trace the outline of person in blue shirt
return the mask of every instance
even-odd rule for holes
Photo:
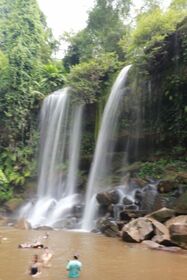
[[[70,260],[67,265],[66,268],[68,271],[68,277],[71,278],[79,278],[80,274],[81,266],[82,268],[82,263],[78,260],[78,256],[76,255],[74,255],[73,260]]]

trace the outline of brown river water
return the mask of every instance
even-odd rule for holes
[[[60,280],[67,279],[67,273],[65,268],[68,260],[75,253],[80,255],[80,260],[83,265],[81,273],[80,280],[165,280],[185,280],[187,276],[187,255],[178,254],[147,249],[140,245],[127,244],[118,239],[109,238],[99,235],[88,233],[65,231],[50,231],[48,240],[44,240],[44,244],[50,248],[54,254],[52,261],[52,267],[43,269],[39,279],[52,280]],[[37,254],[42,255],[43,249],[18,249],[17,244],[24,242],[32,242],[42,236],[45,232],[37,231],[30,231],[18,230],[10,228],[0,228],[0,234],[8,239],[0,242],[0,280],[20,280],[31,279],[32,277],[27,275],[27,269],[33,254]]]

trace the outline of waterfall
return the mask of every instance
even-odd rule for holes
[[[73,122],[72,126],[73,126],[71,139],[70,140],[69,158],[70,160],[70,167],[68,171],[67,182],[67,193],[68,195],[72,195],[75,191],[77,177],[77,173],[79,160],[80,142],[81,138],[81,123],[82,117],[83,107],[81,104],[80,106],[76,108],[76,110],[74,114]]]
[[[48,96],[44,101],[41,112],[41,138],[40,167],[38,189],[38,197],[51,197],[58,198],[63,191],[64,183],[63,172],[58,173],[58,168],[60,168],[60,165],[65,162],[65,149],[67,137],[67,122],[69,105],[69,101],[68,88],[58,91]]]
[[[125,93],[125,86],[128,73],[131,66],[130,65],[123,68],[119,74],[112,88],[109,98],[105,107],[103,115],[100,129],[97,142],[88,182],[87,189],[85,207],[82,224],[82,229],[91,230],[94,222],[96,204],[89,205],[92,198],[102,185],[104,180],[106,176],[109,172],[111,163],[111,158],[108,158],[108,154],[113,152],[115,145],[113,139],[117,126],[119,119],[120,112],[119,108],[121,99]]]
[[[69,89],[66,88],[55,92],[45,98],[41,111],[40,134],[40,149],[39,174],[37,194],[37,200],[35,204],[30,202],[21,209],[20,216],[26,218],[31,224],[34,227],[41,225],[48,225],[52,226],[63,218],[64,218],[63,214],[69,214],[75,203],[78,203],[80,197],[76,193],[76,188],[79,158],[83,105],[70,105],[70,98]]]

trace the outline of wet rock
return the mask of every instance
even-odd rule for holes
[[[130,215],[129,215],[127,211],[124,211],[120,212],[120,220],[127,222],[130,222],[131,218],[132,219]]]
[[[175,211],[179,214],[187,214],[187,192],[184,193],[176,200],[175,205]]]
[[[131,219],[134,219],[145,216],[146,213],[147,215],[147,212],[142,210],[136,210],[126,209],[120,213],[120,219],[123,220],[127,220],[128,218],[130,222]],[[127,219],[126,218],[127,216]]]
[[[157,249],[163,246],[161,246],[161,245],[156,242],[152,240],[144,240],[144,242],[143,240],[141,244],[145,245],[150,248],[153,249]]]
[[[112,213],[113,209],[112,205],[111,204],[109,205],[100,205],[99,204],[98,211],[99,216],[103,216],[102,217],[109,213]]]
[[[173,247],[173,246],[177,247],[177,244],[171,240],[172,239],[166,237],[163,235],[156,235],[152,238],[152,242],[153,241],[161,245],[168,247]]]
[[[175,242],[177,245],[183,248],[187,249],[187,215],[183,215],[176,217],[172,218],[165,223],[165,224],[169,230],[170,235],[171,239],[171,241]]]
[[[134,204],[130,205],[125,206],[125,210],[126,210],[129,211],[127,210],[134,211],[138,210],[138,206]]]
[[[151,249],[161,250],[171,252],[180,252],[181,250],[181,248],[175,246],[167,247],[159,244],[151,240],[146,240],[142,241],[142,244],[146,246]]]
[[[167,193],[173,191],[175,188],[176,190],[177,185],[176,187],[176,183],[175,181],[165,180],[161,180],[157,185],[157,189],[159,193]]]
[[[122,232],[122,238],[124,241],[131,242],[140,242],[143,240],[150,239],[152,238],[154,233],[152,224],[148,219],[144,218],[139,218],[132,221],[123,227]]]
[[[169,219],[173,217],[175,215],[175,211],[171,209],[165,208],[166,207],[162,208],[154,212],[153,212],[146,216],[147,217],[149,218],[150,217],[155,219],[160,222],[164,222]]]
[[[142,193],[142,199],[140,207],[140,210],[148,211],[146,212],[149,213],[157,210],[161,208],[162,208],[162,203],[161,198],[156,189],[155,186],[147,185],[149,186],[144,187]]]
[[[25,219],[24,218],[19,220],[18,220],[16,224],[15,223],[15,228],[21,229],[28,230],[32,228],[30,223]]]
[[[115,220],[121,220],[121,213],[123,212],[124,206],[125,205],[119,204],[115,204],[111,207],[113,207],[113,216]]]
[[[100,231],[102,233],[109,237],[115,237],[119,235],[119,231],[118,226],[116,222],[111,220],[107,218],[102,218],[97,221],[97,225],[96,225],[97,227]]]
[[[167,227],[163,224],[153,218],[147,218],[151,221],[154,228],[154,233],[156,235],[152,238],[152,242],[153,241],[165,246],[176,246],[176,242],[175,244],[172,240],[171,242],[169,231]]]
[[[181,216],[174,217],[170,219],[165,222],[166,227],[168,228],[173,224],[187,224],[187,215],[179,215]]]
[[[77,218],[81,218],[83,213],[84,207],[84,205],[83,204],[79,204],[74,206],[72,212],[74,217],[75,216]]]
[[[24,202],[22,198],[14,198],[10,199],[7,203],[6,201],[5,207],[8,212],[12,213],[18,209],[23,203]]]
[[[134,202],[130,199],[126,197],[123,198],[123,203],[125,206],[128,205],[132,205],[133,203]]]
[[[136,190],[134,197],[137,205],[140,206],[143,199],[143,196],[142,191],[138,190]]]
[[[172,246],[166,247],[168,246],[163,246],[159,248],[160,250],[170,252],[176,253],[181,251],[182,249],[180,247]]]
[[[37,230],[48,231],[53,230],[53,227],[47,226],[39,226],[34,229]]]
[[[111,202],[113,204],[117,204],[119,202],[120,198],[120,196],[117,190],[113,190],[115,191],[112,191],[109,193]]]
[[[154,227],[154,230],[155,234],[164,236],[166,239],[170,239],[169,232],[168,228],[163,224],[153,218],[148,218],[147,216],[147,219],[151,222]]]
[[[170,237],[171,235],[171,240],[173,241],[181,247],[185,249],[187,249],[187,224],[173,224],[169,227]]]
[[[120,196],[117,190],[113,190],[115,191],[106,192],[102,192],[97,194],[96,197],[97,200],[100,205],[109,206],[111,204],[117,204],[119,202]]]
[[[111,195],[107,192],[101,192],[102,193],[98,193],[96,196],[96,198],[99,204],[107,206],[111,204],[112,203],[111,199]]]
[[[117,221],[116,223],[120,232],[121,232],[122,228],[124,227],[125,223],[124,221]]]

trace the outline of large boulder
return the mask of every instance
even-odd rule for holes
[[[96,196],[96,198],[99,204],[102,205],[107,206],[111,204],[112,203],[111,199],[111,195],[107,192],[100,192],[102,193],[98,193]]]
[[[163,224],[153,218],[148,218],[148,219],[152,224],[153,225],[155,234],[160,235],[162,235],[169,239],[169,231],[167,227]]]
[[[169,230],[171,241],[176,243],[179,246],[183,248],[187,249],[187,215],[182,215],[173,218],[169,220],[165,223],[167,227]]]
[[[120,195],[118,191],[116,190],[112,190],[114,191],[109,192],[111,202],[114,204],[115,204],[119,203],[120,197]]]
[[[147,239],[151,239],[154,233],[153,228],[152,222],[146,218],[139,218],[132,221],[123,227],[122,232],[122,238],[124,241],[131,242],[140,242]]]
[[[99,204],[105,206],[109,206],[111,204],[117,204],[119,202],[120,198],[119,192],[117,190],[114,190],[106,192],[101,192],[96,195],[96,198]]]
[[[99,219],[97,222],[97,229],[99,229],[101,233],[102,233],[109,237],[115,237],[119,235],[119,230],[118,226],[116,222],[104,217],[104,218]]]
[[[187,215],[179,215],[181,216],[174,217],[165,222],[166,227],[169,229],[170,226],[174,224],[187,224]]]
[[[153,241],[162,245],[167,246],[175,246],[176,244],[170,240],[170,236],[168,228],[163,224],[153,218],[149,217],[151,218],[148,218],[152,223],[154,230],[154,234],[156,235],[152,238],[152,242]]]
[[[173,241],[181,247],[185,249],[187,249],[187,224],[173,224],[169,227],[170,237],[171,235],[171,240]]]
[[[167,220],[171,218],[175,215],[175,211],[174,210],[163,207],[163,208],[160,209],[147,215],[147,217],[150,217],[155,219],[160,222],[165,222]]]

